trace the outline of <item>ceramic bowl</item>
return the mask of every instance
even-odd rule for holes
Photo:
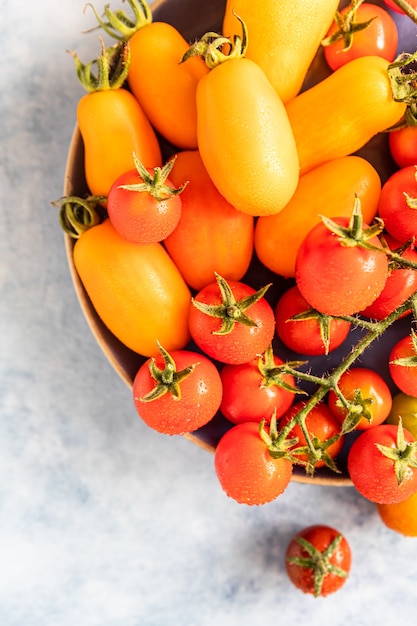
[[[118,341],[99,319],[86,293],[74,267],[72,254],[74,242],[70,237],[65,236],[66,253],[75,290],[82,310],[94,336],[109,362],[128,387],[131,388],[135,374],[145,359],[132,351]],[[191,42],[209,30],[219,32],[226,0],[214,0],[202,3],[198,0],[159,0],[152,5],[154,20],[166,21],[176,26],[187,40]],[[84,175],[84,156],[83,143],[78,128],[75,127],[68,153],[64,185],[64,195],[86,196],[87,187]],[[295,482],[324,485],[339,487],[352,485],[346,470],[346,451],[350,445],[348,436],[344,450],[338,459],[338,465],[342,471],[340,475],[323,468],[317,470],[314,477],[307,476],[302,468],[295,467],[293,478]],[[213,453],[220,437],[232,425],[219,414],[209,424],[194,433],[184,435],[187,439],[209,452]],[[384,181],[395,168],[389,156],[386,136],[382,134],[369,143],[360,153],[373,163]],[[320,50],[309,71],[304,87],[308,87],[325,77],[329,72]],[[265,284],[271,280],[271,275],[255,260],[251,265],[247,277],[249,281],[254,279],[256,284]],[[344,352],[339,350],[324,359],[314,358],[314,372],[325,371],[337,364]],[[372,367],[379,362],[378,352],[387,340],[385,340],[366,352],[360,364]],[[284,289],[285,281],[276,276],[272,276],[276,296]],[[291,354],[280,351],[281,358],[294,358]],[[388,340],[393,344],[397,336],[393,332]],[[407,21],[399,19],[403,27],[411,27]],[[345,354],[350,348],[351,344],[344,346]],[[132,420],[136,416],[132,411]],[[413,32],[415,38],[415,24]]]

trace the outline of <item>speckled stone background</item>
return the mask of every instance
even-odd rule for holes
[[[0,625],[5,626],[249,626],[256,624],[331,624],[335,626],[413,623],[416,615],[417,539],[406,539],[383,527],[373,506],[351,489],[311,487],[293,483],[275,503],[259,508],[244,507],[227,498],[218,485],[211,455],[180,438],[166,438],[150,430],[135,415],[129,390],[110,367],[89,331],[73,291],[56,211],[49,203],[61,195],[67,150],[75,121],[76,104],[82,92],[66,49],[75,49],[85,61],[97,56],[97,35],[81,33],[94,23],[91,11],[83,12],[84,0],[41,1],[3,0],[1,9],[0,134],[0,320]],[[303,595],[288,582],[284,569],[284,550],[292,534],[303,526],[321,522],[333,525],[346,534],[354,554],[351,575],[342,591],[323,600]]]

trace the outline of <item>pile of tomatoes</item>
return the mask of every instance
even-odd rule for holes
[[[338,473],[338,459],[348,440],[347,471],[357,490],[377,506],[383,521],[396,531],[416,536],[417,484],[417,340],[409,321],[416,312],[417,260],[414,239],[417,228],[417,127],[413,126],[414,102],[405,77],[412,55],[397,56],[398,32],[390,13],[380,5],[356,1],[338,10],[339,0],[317,0],[306,19],[305,3],[267,2],[263,11],[247,0],[227,0],[221,33],[207,33],[192,45],[169,23],[154,21],[145,0],[128,0],[136,17],[133,21],[106,6],[104,19],[94,11],[101,29],[120,40],[86,65],[73,53],[78,77],[87,91],[78,104],[77,119],[84,146],[87,198],[67,197],[60,200],[62,225],[75,240],[73,262],[99,318],[124,345],[146,358],[133,380],[133,395],[138,414],[151,428],[170,435],[195,432],[221,413],[231,425],[214,450],[215,469],[223,490],[238,502],[255,505],[272,501],[288,487],[295,463],[311,474],[323,465]],[[407,319],[407,330],[386,355],[386,376],[361,363],[360,357],[389,327]],[[324,596],[325,582],[310,573],[308,590],[305,574],[318,550],[304,537],[288,550],[288,573],[305,563],[300,588]],[[395,171],[382,179],[374,164],[357,152],[389,129],[387,144]],[[351,564],[344,545],[345,570],[330,558],[346,541],[331,528],[319,561],[342,585]],[[359,328],[360,337],[330,373],[316,375],[308,359],[326,358],[349,343]],[[320,47],[329,68],[325,76],[309,87],[307,73]],[[267,271],[272,281],[261,285],[247,279],[254,261]],[[412,18],[412,2],[405,5]]]

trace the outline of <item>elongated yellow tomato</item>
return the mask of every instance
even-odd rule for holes
[[[351,216],[354,204],[355,194],[359,197],[364,221],[371,223],[377,212],[378,200],[381,188],[381,182],[378,172],[365,158],[351,155],[332,160],[314,169],[300,177],[297,189],[287,206],[278,214],[258,219],[255,230],[255,250],[260,261],[267,267],[276,273],[285,277],[295,277],[295,261],[298,249],[307,232],[320,221],[320,214],[328,217]]]
[[[158,353],[157,340],[169,351],[182,348],[189,342],[188,315],[191,299],[191,294],[183,278],[166,251],[161,244],[142,245],[129,242],[116,233],[108,218],[100,224],[91,228],[82,234],[75,244],[73,254],[74,264],[86,291],[98,315],[111,332],[123,343],[132,350],[144,356],[152,356]]]
[[[93,92],[85,95],[80,99],[77,109],[77,120],[84,144],[85,158],[85,173],[88,186],[92,194],[106,196],[111,186],[118,176],[132,168],[133,160],[133,152],[146,167],[153,168],[161,165],[162,161],[160,149],[155,133],[142,109],[132,94],[127,90],[120,88]]]
[[[205,166],[212,180],[222,195],[237,209],[253,216],[275,214],[285,206],[295,191],[299,175],[298,157],[293,135],[283,103],[270,84],[262,70],[253,61],[243,58],[234,58],[221,63],[200,80],[197,90],[197,131],[199,150]]]
[[[301,174],[329,160],[354,153],[361,148],[378,133],[396,124],[403,117],[407,104],[394,100],[391,83],[388,73],[389,62],[379,56],[365,56],[349,62],[309,89],[301,93],[285,105],[297,145]]]
[[[233,11],[245,21],[248,29],[248,45],[246,57],[256,62],[263,70],[283,101],[287,102],[298,94],[311,64],[320,44],[332,22],[340,0],[305,0],[301,1],[287,0],[265,0],[261,3],[257,3],[252,0],[227,0],[223,23],[223,32],[226,37],[231,37],[239,32],[239,26]]]

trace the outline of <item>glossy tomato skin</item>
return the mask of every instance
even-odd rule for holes
[[[417,354],[414,345],[413,340],[411,335],[407,335],[398,341],[393,348],[389,356],[389,372],[392,379],[400,391],[411,396],[417,397],[417,367],[415,366],[402,365],[392,362],[400,358],[417,358]]]
[[[368,368],[357,367],[353,367],[342,374],[338,382],[338,387],[348,401],[354,401],[355,391],[360,390],[362,399],[370,402],[367,407],[371,417],[370,422],[363,415],[356,426],[356,430],[365,430],[381,423],[385,421],[389,414],[392,406],[392,397],[391,392],[387,384],[380,374]],[[348,411],[337,403],[337,394],[331,389],[328,395],[328,405],[332,413],[342,425]]]
[[[311,356],[323,355],[336,349],[344,342],[348,335],[351,327],[349,322],[333,318],[329,318],[329,342],[327,348],[324,342],[320,327],[319,319],[315,317],[294,321],[290,319],[294,316],[305,313],[312,308],[301,294],[298,288],[295,284],[282,294],[275,308],[276,331],[278,336],[287,347],[298,353]]]
[[[270,454],[266,445],[259,435],[259,424],[255,422],[246,422],[234,426],[222,436],[216,448],[214,458],[215,470],[221,486],[227,495],[242,504],[253,505],[261,505],[276,499],[287,488],[292,476],[292,464],[284,458],[274,459]]]
[[[196,363],[194,370],[179,383],[181,394],[180,400],[175,397],[168,391],[158,398],[147,402],[140,400],[156,386],[156,382],[149,372],[149,359],[140,367],[134,379],[133,386],[133,394],[135,407],[139,415],[148,426],[159,432],[170,435],[182,434],[194,431],[209,422],[216,413],[220,405],[222,393],[222,386],[217,367],[207,358],[201,354],[186,350],[181,350],[170,352],[178,371]],[[161,354],[153,358],[160,369],[164,369],[164,362]]]
[[[382,424],[363,431],[353,443],[348,454],[348,471],[355,488],[367,499],[373,502],[383,504],[392,504],[403,501],[417,491],[417,469],[409,467],[405,473],[404,481],[399,485],[395,474],[394,461],[386,457],[378,448],[376,444],[380,444],[395,449],[397,444],[398,427],[390,424]],[[406,441],[412,443],[415,439],[410,432],[404,429],[404,437]]]
[[[299,177],[299,160],[293,132],[283,103],[259,66],[248,58],[229,58],[224,62],[220,63],[199,81],[197,89],[197,137],[200,154],[211,179],[219,191],[236,209],[253,216],[274,214],[283,208],[292,196],[297,186]]]
[[[393,173],[383,185],[381,191],[378,207],[378,214],[383,221],[386,231],[395,239],[402,243],[404,243],[417,235],[417,213],[416,209],[408,206],[404,194],[406,193],[412,198],[417,198],[416,166],[412,165],[401,169]]]
[[[344,585],[350,572],[352,559],[351,550],[346,538],[335,528],[317,524],[303,529],[294,535],[288,545],[286,552],[286,570],[289,578],[296,587],[305,593],[324,597],[335,592]],[[315,594],[315,582],[314,569],[310,567],[305,567],[289,562],[293,558],[308,558],[309,554],[298,541],[299,537],[306,540],[321,553],[325,552],[334,540],[341,536],[340,542],[329,558],[329,563],[346,573],[345,577],[326,570],[320,589]]]
[[[268,385],[264,383],[264,377],[259,368],[259,359],[257,358],[249,362],[241,364],[230,364],[224,365],[220,372],[223,388],[223,393],[220,411],[229,421],[235,424],[246,422],[261,422],[264,418],[268,423],[275,412],[277,419],[286,412],[294,401],[294,393],[275,384]],[[283,381],[288,385],[295,387],[295,380],[293,376],[287,374],[283,376]],[[274,354],[274,361],[277,366],[282,365],[284,361]]]
[[[305,419],[306,428],[311,439],[319,444],[323,443],[340,433],[340,424],[325,403],[319,403],[310,410]],[[285,415],[279,420],[279,429],[281,430],[303,407],[305,403],[300,401],[291,406]],[[300,424],[296,424],[290,431],[289,437],[295,437],[299,440],[294,446],[294,448],[308,445]],[[333,459],[338,455],[343,446],[344,436],[339,436],[336,441],[325,448],[325,452]],[[323,459],[318,459],[315,463],[315,468],[323,467],[325,463]],[[308,458],[307,454],[300,454],[296,457],[301,461],[307,462]]]
[[[417,126],[405,126],[388,134],[388,142],[391,155],[398,166],[400,168],[417,165]]]
[[[380,518],[387,527],[396,532],[408,537],[417,537],[417,492],[416,492],[404,501],[393,504],[378,504],[376,505]]]
[[[109,218],[116,231],[124,238],[135,243],[150,244],[162,241],[176,228],[181,216],[182,201],[180,195],[173,195],[160,201],[147,191],[137,191],[122,189],[121,185],[137,185],[144,182],[136,169],[131,169],[120,176],[115,180],[109,191],[107,199],[107,209]],[[167,179],[164,184],[173,188],[173,184]],[[153,170],[147,167],[149,174],[153,176]]]
[[[365,29],[353,32],[351,46],[345,50],[345,41],[341,39],[329,45],[324,46],[324,56],[330,68],[334,71],[346,63],[356,58],[367,55],[381,56],[390,62],[394,60],[397,51],[398,41],[398,31],[395,22],[388,11],[377,5],[365,2],[356,9],[354,23],[358,24],[373,20]],[[334,21],[327,34],[326,38],[334,34],[340,27]],[[339,11],[342,17],[350,10],[350,4]]]
[[[246,314],[255,322],[256,326],[247,326],[239,322],[235,323],[230,333],[224,335],[214,334],[221,329],[221,320],[203,313],[192,305],[189,312],[189,327],[192,338],[200,349],[210,357],[223,363],[231,363],[235,364],[244,363],[253,359],[259,354],[263,354],[271,343],[274,335],[275,328],[274,311],[266,299],[263,297],[247,309]],[[209,284],[198,292],[194,299],[200,302],[211,305],[222,305],[222,299],[218,284],[214,282]],[[255,293],[255,289],[239,281],[228,281],[228,285],[232,291],[236,301],[251,295]]]
[[[382,291],[378,297],[367,307],[361,313],[363,316],[377,320],[381,320],[386,317],[407,300],[417,289],[417,271],[410,267],[394,268],[389,271],[388,278]],[[417,252],[415,248],[410,246],[400,255],[405,259],[417,263]],[[400,249],[401,243],[386,235],[385,240],[391,250]],[[411,311],[406,311],[403,316],[409,313]]]
[[[321,222],[309,231],[298,251],[296,261],[295,279],[300,292],[310,305],[323,313],[330,315],[346,315],[358,313],[373,302],[380,295],[388,276],[388,260],[384,253],[355,246],[347,246],[342,244],[338,235],[336,235]],[[334,218],[333,222],[344,227],[348,227],[350,218]],[[378,237],[372,237],[367,242],[382,250]],[[363,224],[364,230],[368,226]]]

